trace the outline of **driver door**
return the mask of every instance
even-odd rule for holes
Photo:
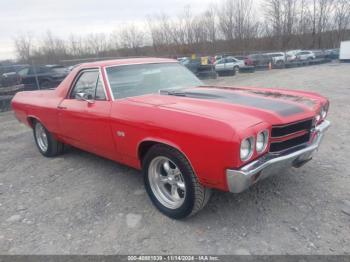
[[[225,60],[227,59],[223,58],[219,60],[218,61],[216,65],[215,64],[215,69],[218,71],[223,71],[225,68]]]
[[[231,58],[227,58],[225,62],[225,70],[229,71],[232,70],[233,70],[234,66],[234,60]]]
[[[74,146],[108,158],[114,158],[116,152],[112,136],[110,125],[110,118],[111,102],[108,98],[99,69],[84,70],[77,74],[76,80],[74,81],[69,93],[65,99],[58,105],[59,115],[59,120],[61,133],[65,140]]]

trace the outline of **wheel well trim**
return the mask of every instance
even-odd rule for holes
[[[33,128],[34,128],[33,124],[33,120],[37,121],[42,123],[42,121],[37,117],[33,115],[28,115],[27,117],[27,121],[30,127]]]
[[[199,180],[200,180],[199,176],[198,176],[196,171],[189,158],[180,147],[176,144],[168,140],[164,139],[148,137],[140,141],[137,146],[137,156],[140,162],[140,166],[142,166],[142,160],[140,154],[140,149],[142,144],[146,142],[152,142],[156,144],[162,144],[166,146],[171,147],[179,151],[186,159],[190,165],[194,173]]]

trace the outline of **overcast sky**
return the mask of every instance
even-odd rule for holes
[[[14,58],[15,54],[13,44],[13,38],[20,33],[29,33],[35,37],[39,37],[49,29],[53,34],[65,38],[72,34],[84,35],[92,32],[109,33],[120,24],[131,22],[140,22],[144,20],[145,16],[163,12],[171,16],[178,15],[186,5],[190,5],[193,13],[197,13],[203,11],[211,3],[217,3],[223,0],[121,0],[0,0],[0,59]]]

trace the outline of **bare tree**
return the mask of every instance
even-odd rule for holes
[[[184,36],[183,41],[184,44],[192,45],[194,42],[194,34],[195,18],[193,17],[191,9],[189,5],[188,5],[186,6],[185,6],[182,14],[180,17],[181,23],[180,21],[180,26],[182,23],[182,31],[183,29],[182,35]]]
[[[68,40],[68,52],[74,57],[84,56],[87,53],[85,49],[84,50],[84,45],[82,37],[78,36],[71,34]]]
[[[96,34],[92,33],[88,35],[87,35],[85,39],[85,43],[86,49],[91,54],[97,57],[98,57],[102,54],[101,53],[105,52],[109,49],[109,45],[105,34],[99,33],[101,34]]]
[[[255,37],[257,37],[258,31],[258,25],[259,23],[255,16],[254,7],[254,0],[225,0],[218,9],[218,13],[219,27],[223,37],[227,41],[233,43],[233,40],[236,44],[234,45],[238,46],[238,50],[250,43],[249,42],[248,39]],[[231,43],[230,47],[233,45]]]
[[[59,59],[66,57],[67,53],[65,42],[61,39],[55,36],[50,32],[52,31],[47,31],[45,35],[43,37],[41,42],[42,42],[41,46],[39,48],[40,51],[43,55],[48,63],[51,62],[57,63],[61,60]]]
[[[235,17],[234,8],[235,10],[234,1],[232,0],[226,0],[221,6],[219,9],[218,15],[219,19],[219,26],[225,40],[229,40],[229,41],[234,39],[234,23]]]
[[[296,0],[266,0],[265,3],[266,4],[265,9],[265,21],[267,22],[269,33],[273,37],[277,40],[277,44],[276,48],[280,48],[284,49],[287,47],[292,36],[295,31],[296,23],[297,12],[296,7],[297,3]]]
[[[299,8],[298,7],[297,12],[296,19],[297,17],[296,28],[296,34],[299,47],[300,46],[304,46],[306,49],[309,45],[305,39],[306,35],[311,33],[312,31],[312,18],[311,11],[309,7],[309,0],[300,0],[298,4]]]
[[[240,40],[244,39],[249,38],[251,33],[251,29],[253,25],[252,16],[253,1],[251,0],[236,0],[235,2],[234,17],[234,32],[235,38]]]
[[[335,4],[335,18],[334,16],[335,27],[337,35],[337,42],[344,40],[346,33],[346,32],[349,28],[350,24],[350,1],[348,0],[338,0]]]
[[[121,29],[120,36],[120,42],[122,47],[125,48],[129,48],[133,50],[135,55],[139,55],[139,51],[140,47],[144,46],[145,42],[145,33],[139,28],[134,24],[130,24],[125,26]]]
[[[180,15],[173,17],[163,14],[149,16],[144,24],[126,24],[109,34],[89,34],[85,36],[72,35],[67,39],[60,38],[54,35],[49,31],[39,39],[35,39],[35,45],[32,37],[28,34],[19,35],[14,39],[14,43],[18,57],[21,61],[28,62],[33,58],[36,62],[49,63],[55,63],[65,59],[96,56],[100,57],[120,55],[157,55],[161,56],[188,55],[192,53],[213,54],[219,51],[224,52],[241,52],[274,49],[301,48],[322,48],[339,46],[339,42],[350,35],[350,0],[264,0],[260,10],[264,15],[260,18],[256,15],[255,8],[258,2],[257,0],[223,0],[219,6],[212,4],[202,13],[194,14],[189,6],[185,6]]]
[[[312,13],[311,11],[312,17],[312,35],[313,39],[312,44],[313,48],[322,48],[322,35],[326,30],[330,29],[331,22],[329,21],[332,16],[332,12],[334,11],[334,0],[313,0],[312,5]]]
[[[16,51],[17,54],[20,60],[24,62],[28,62],[29,61],[33,51],[33,41],[32,34],[31,36],[28,32],[27,34],[20,34],[16,37],[14,39],[14,43]]]
[[[204,13],[202,17],[202,21],[201,22],[206,31],[206,40],[212,43],[213,45],[214,46],[218,36],[217,31],[217,22],[216,9],[214,5],[212,3]]]

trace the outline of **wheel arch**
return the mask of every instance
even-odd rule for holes
[[[39,118],[35,116],[29,115],[27,117],[27,121],[30,127],[33,128],[34,128],[34,122],[36,121],[41,122]]]
[[[142,166],[142,161],[144,157],[150,149],[153,146],[158,144],[166,146],[174,149],[180,152],[186,159],[189,163],[192,169],[198,178],[195,169],[186,153],[181,149],[181,147],[174,143],[170,141],[161,139],[153,138],[146,138],[139,143],[137,147],[137,155],[140,162],[140,166]]]

